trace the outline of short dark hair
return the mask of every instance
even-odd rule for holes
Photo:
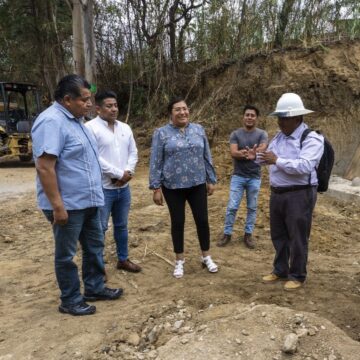
[[[117,96],[116,93],[110,90],[103,90],[105,91],[100,91],[96,93],[95,98],[95,104],[99,106],[101,106],[104,100],[108,98],[113,98],[116,100],[117,100]]]
[[[260,112],[257,107],[256,107],[252,105],[245,105],[243,110],[243,114],[245,114],[246,110],[254,110],[256,113],[257,118],[260,114]]]
[[[172,98],[171,99],[168,104],[167,109],[169,115],[171,114],[174,103],[175,104],[182,101],[186,102],[185,98],[181,96],[177,96]]]
[[[81,96],[80,90],[83,88],[86,88],[90,90],[91,86],[87,80],[80,76],[75,74],[71,74],[63,77],[58,83],[54,93],[54,97],[56,101],[62,100],[66,95],[68,95],[73,98],[77,98],[77,97]]]

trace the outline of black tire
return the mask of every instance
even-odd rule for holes
[[[30,154],[26,155],[19,155],[19,157],[20,161],[24,162],[28,162],[32,160],[32,155]]]

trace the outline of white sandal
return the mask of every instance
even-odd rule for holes
[[[210,273],[214,273],[218,272],[218,267],[212,260],[210,255],[201,258],[202,266],[207,268]]]
[[[183,266],[185,262],[185,260],[176,260],[173,275],[176,278],[182,278],[184,274],[184,270]]]

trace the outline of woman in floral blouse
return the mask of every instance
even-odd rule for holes
[[[173,274],[176,278],[181,278],[184,273],[184,240],[185,206],[186,200],[189,204],[195,221],[202,254],[201,260],[203,267],[207,267],[208,271],[212,273],[218,272],[218,268],[209,255],[210,237],[208,218],[207,195],[213,195],[216,176],[212,162],[208,141],[203,126],[189,122],[189,110],[183,98],[177,97],[168,104],[168,111],[170,115],[170,123],[154,131],[152,142],[150,165],[150,187],[153,191],[153,201],[158,205],[163,206],[165,197],[171,219],[171,233],[176,259],[175,268]]]

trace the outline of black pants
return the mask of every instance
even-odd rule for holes
[[[202,251],[208,251],[210,246],[210,235],[208,219],[207,194],[206,184],[202,184],[194,187],[181,189],[168,189],[163,186],[162,189],[163,194],[170,212],[171,222],[171,233],[175,253],[180,254],[184,252],[184,235],[185,213],[185,203],[188,201],[196,224],[198,237],[199,238],[200,246]]]
[[[273,273],[281,277],[287,277],[292,280],[300,281],[301,282],[305,281],[307,272],[306,268],[308,256],[308,244],[311,228],[313,210],[317,199],[317,191],[316,187],[311,187],[306,189],[288,192],[280,194],[272,192],[270,199],[270,224],[272,241],[276,252],[275,256]]]

